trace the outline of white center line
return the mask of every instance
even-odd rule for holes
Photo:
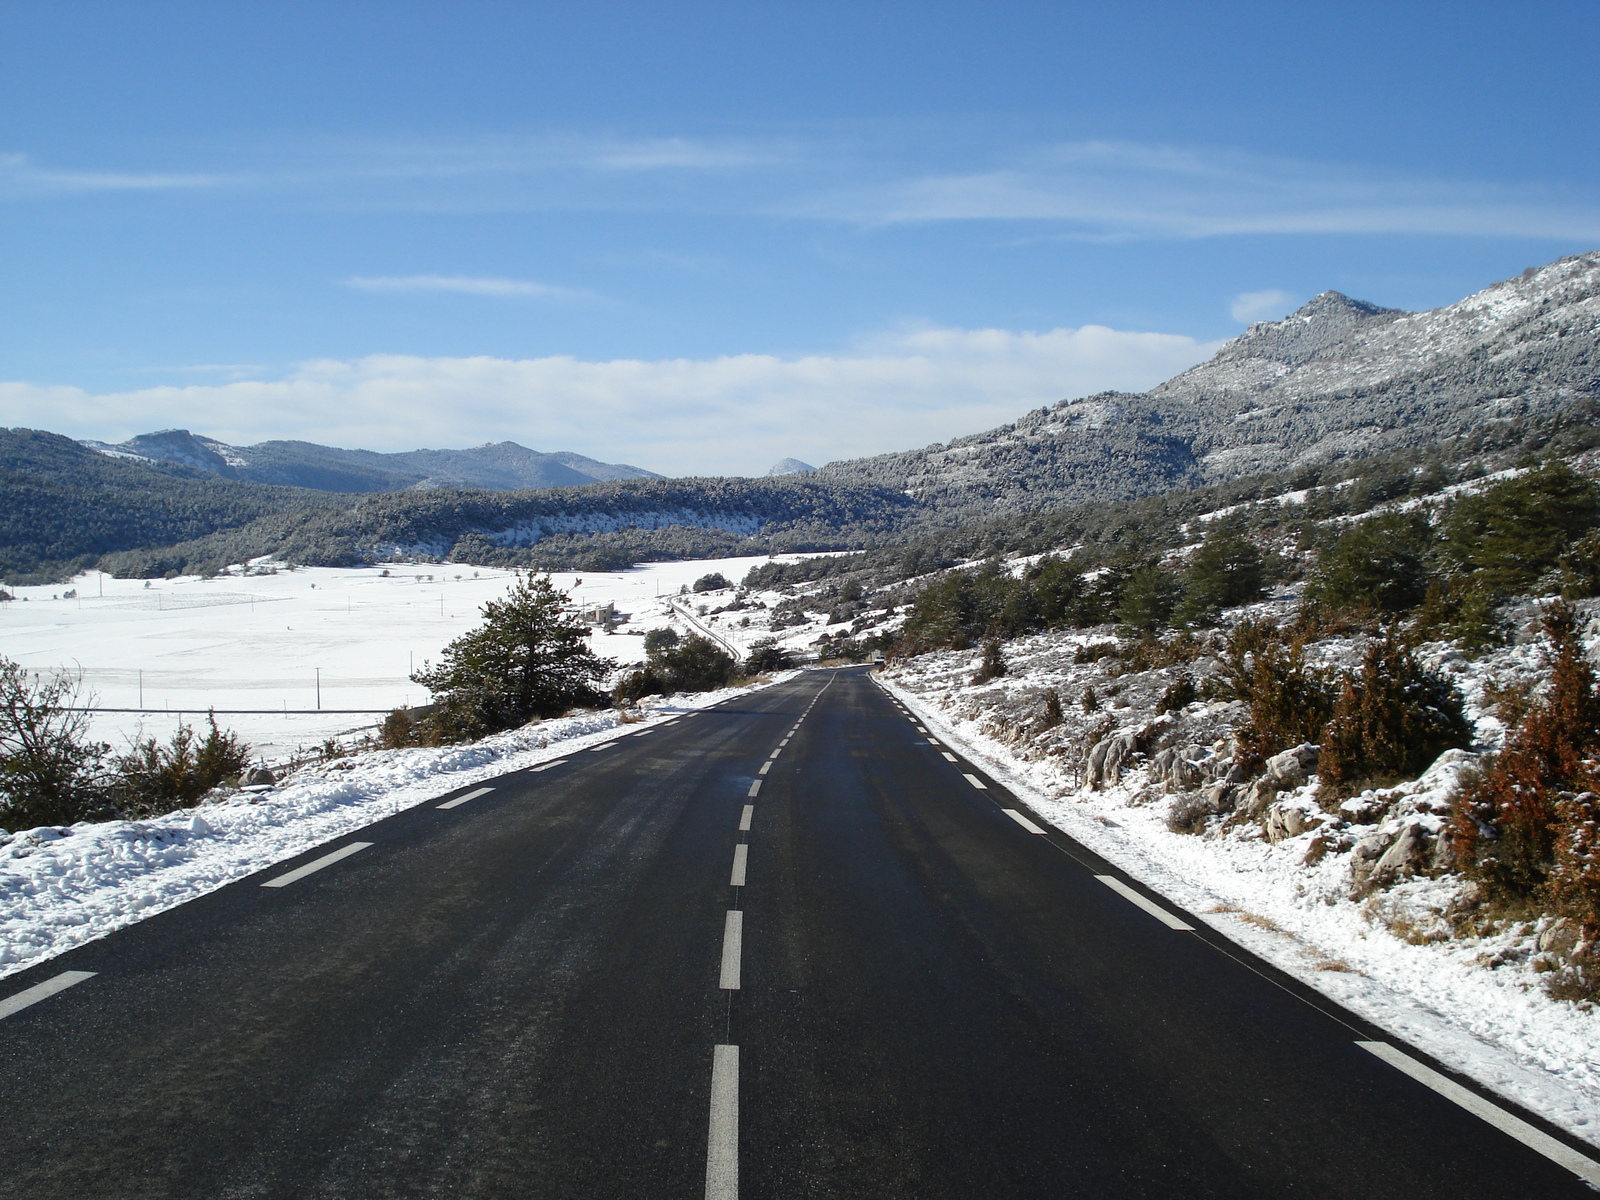
[[[954,763],[958,761],[957,757],[947,751],[942,751],[942,756],[949,762]]]
[[[1193,927],[1125,884],[1111,876],[1097,875],[1095,878],[1141,909],[1160,920],[1171,929],[1182,931],[1192,931]]]
[[[780,746],[772,751],[769,755],[769,759],[776,759],[780,755],[782,747]]]
[[[96,972],[78,971],[66,971],[0,1001],[0,1020],[8,1017],[46,998],[95,976]]]
[[[740,831],[747,832],[750,830],[754,809],[754,805],[744,805],[742,812],[740,822],[738,827]]]
[[[748,850],[748,845],[741,843],[735,846],[730,883],[732,887],[745,887]]]
[[[601,752],[610,748],[615,744],[613,743],[605,743],[600,745],[589,748],[589,752]]]
[[[758,770],[758,774],[763,776],[767,774],[773,764],[771,760],[763,763]]]
[[[757,796],[759,792],[762,783],[761,779],[758,778],[753,781],[747,794],[749,797],[753,798]]]
[[[1046,831],[1040,828],[1022,813],[1013,809],[1001,809],[1004,813],[1029,832],[1033,834],[1044,835]]]
[[[980,790],[987,790],[987,785],[981,780],[972,774],[964,773],[964,776],[971,785]]]
[[[742,910],[728,910],[726,917],[720,969],[719,988],[723,990],[740,990],[742,943]]]
[[[274,879],[264,882],[259,886],[268,887],[281,887],[286,886],[372,845],[368,842],[354,842]]]
[[[541,772],[564,764],[568,760],[564,759],[558,759],[529,769],[534,772]]]
[[[718,1044],[713,1048],[713,1057],[705,1193],[705,1200],[738,1200],[738,1113],[739,1097],[738,1084],[739,1046]]]
[[[494,787],[481,787],[470,792],[439,805],[437,807],[442,810],[452,809],[494,791]]]
[[[1600,1164],[1479,1096],[1386,1043],[1359,1040],[1356,1044],[1426,1086],[1593,1185],[1600,1186]]]

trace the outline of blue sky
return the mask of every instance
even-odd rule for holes
[[[817,461],[917,446],[985,428],[1040,404],[1109,387],[1144,388],[1202,358],[1251,319],[1277,317],[1327,287],[1397,308],[1432,308],[1554,257],[1600,247],[1600,166],[1591,47],[1600,42],[1600,10],[1591,4],[947,4],[33,3],[11,0],[0,16],[0,422],[110,439],[175,424],[241,443],[282,436],[386,450],[506,439],[679,473],[756,473],[786,454]]]

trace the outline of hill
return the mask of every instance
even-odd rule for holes
[[[655,473],[624,464],[608,464],[570,452],[541,453],[509,441],[462,450],[420,450],[391,453],[342,449],[298,441],[270,441],[239,448],[180,428],[140,435],[118,445],[88,440],[82,444],[110,457],[143,464],[177,464],[226,479],[347,493],[361,493],[444,487],[507,490],[574,486],[630,478],[661,478]]]

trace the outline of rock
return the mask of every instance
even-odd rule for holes
[[[1551,953],[1561,956],[1569,956],[1580,938],[1580,928],[1578,923],[1566,918],[1559,918],[1538,934],[1536,945],[1540,952]]]
[[[1266,761],[1267,774],[1285,790],[1302,786],[1310,773],[1314,771],[1320,756],[1320,746],[1305,743],[1273,756]]]
[[[277,782],[275,776],[271,770],[263,766],[248,768],[241,778],[240,787],[274,786]]]
[[[1253,782],[1245,792],[1239,806],[1241,815],[1252,820],[1259,819],[1275,799],[1279,791],[1278,785],[1269,777],[1265,776]]]
[[[1313,828],[1314,824],[1312,819],[1300,805],[1273,803],[1266,810],[1266,818],[1264,824],[1264,834],[1270,842],[1276,842],[1297,836]]]
[[[1418,822],[1412,821],[1405,825],[1395,840],[1374,865],[1372,879],[1376,882],[1385,882],[1418,872],[1424,868],[1431,849],[1432,838]]]
[[[1090,750],[1086,759],[1085,782],[1091,788],[1097,790],[1106,785],[1120,782],[1123,767],[1133,756],[1136,750],[1137,735],[1130,731],[1111,735],[1096,743]]]

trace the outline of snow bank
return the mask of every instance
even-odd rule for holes
[[[587,712],[542,722],[467,745],[371,752],[302,769],[262,796],[234,792],[224,800],[145,821],[116,821],[34,829],[0,838],[0,976],[10,974],[221,887],[454,789],[561,757],[669,719],[674,712],[703,709],[754,689],[745,687],[654,700],[645,721],[621,726],[614,710]]]

